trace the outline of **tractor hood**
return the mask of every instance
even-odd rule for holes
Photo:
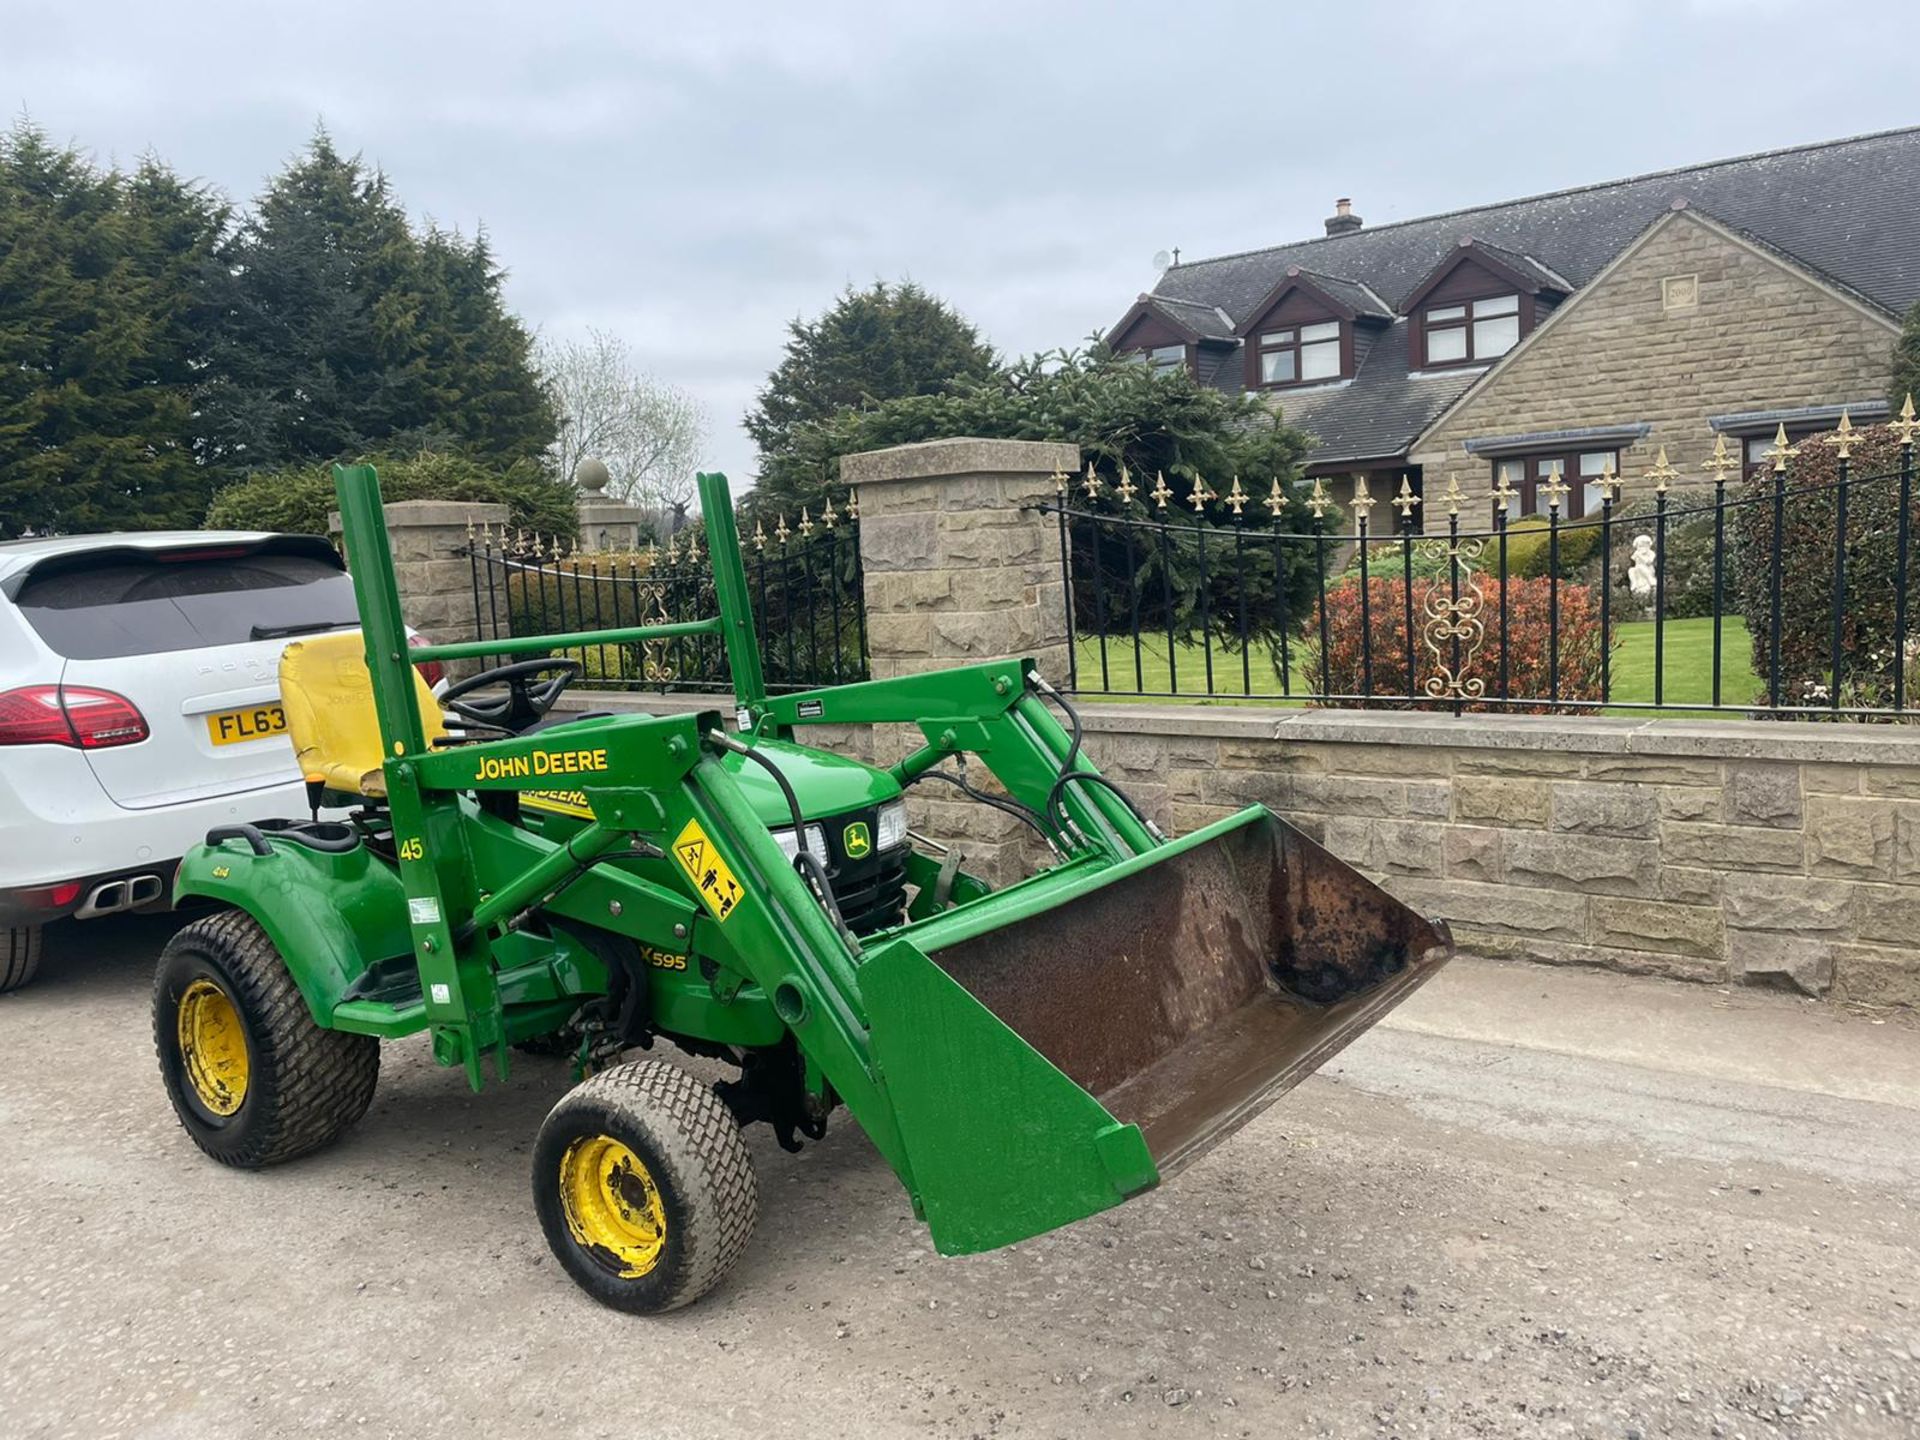
[[[771,759],[792,786],[805,817],[810,820],[877,806],[901,795],[901,788],[889,773],[848,758],[769,737],[750,741],[755,751]],[[773,829],[791,827],[791,815],[785,796],[762,767],[737,754],[728,753],[721,762],[752,805],[758,818]]]

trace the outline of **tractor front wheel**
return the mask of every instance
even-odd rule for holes
[[[290,1159],[325,1146],[360,1118],[370,1105],[378,1079],[379,1045],[375,1038],[319,1028],[274,944],[250,915],[231,909],[187,925],[169,941],[159,963],[154,996],[154,1037],[164,1084],[178,1118],[198,1146],[216,1161],[251,1170]]]
[[[559,1101],[541,1125],[534,1150],[533,1179],[536,1209],[549,1245],[570,1276],[594,1298],[616,1309],[642,1314],[669,1311],[692,1303],[718,1283],[743,1254],[757,1219],[757,1183],[750,1152],[731,1112],[710,1087],[668,1062],[640,1061],[615,1065],[577,1086]]]

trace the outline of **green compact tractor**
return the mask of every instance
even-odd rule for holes
[[[819,1136],[843,1105],[898,1176],[943,1254],[987,1251],[1067,1224],[1149,1190],[1254,1116],[1431,976],[1451,951],[1444,925],[1415,914],[1260,806],[1170,840],[1086,759],[1072,707],[1021,659],[775,696],[766,693],[726,481],[699,480],[719,616],[694,622],[445,645],[411,645],[401,614],[375,474],[359,466],[335,474],[362,629],[290,644],[281,667],[283,702],[315,811],[351,806],[348,820],[266,821],[217,829],[179,867],[177,898],[215,907],[168,944],[155,981],[155,1034],[164,1080],[179,1119],[202,1150],[231,1167],[261,1168],[323,1147],[365,1114],[376,1084],[381,1042],[427,1031],[434,1058],[481,1086],[485,1060],[503,1077],[514,1048],[571,1056],[580,1081],[543,1120],[533,1152],[533,1206],[560,1263],[594,1297],[629,1312],[667,1311],[702,1295],[739,1259],[756,1222],[757,1184],[742,1125],[766,1121],[788,1150]],[[737,713],[569,715],[552,705],[580,668],[563,651],[692,635],[723,638]],[[910,832],[903,795],[932,776],[1022,817],[1053,855],[1038,873],[995,890],[960,868],[960,855]],[[819,724],[915,726],[925,742],[885,770],[808,747],[798,737]],[[416,661],[507,658],[435,698],[417,677]],[[717,1084],[660,1059],[625,1059],[661,1040],[729,1067]],[[971,756],[999,782],[991,791],[965,778]]]

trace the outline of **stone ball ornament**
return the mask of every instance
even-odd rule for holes
[[[602,461],[592,457],[585,457],[577,463],[574,473],[574,479],[577,487],[583,494],[598,495],[604,492],[611,478],[608,468]]]

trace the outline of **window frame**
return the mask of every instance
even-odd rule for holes
[[[1492,363],[1510,353],[1524,340],[1530,329],[1529,297],[1522,291],[1505,289],[1491,294],[1448,299],[1420,306],[1420,369],[1434,369]],[[1515,333],[1513,342],[1495,355],[1483,356],[1478,353],[1476,332],[1482,322],[1502,319],[1513,316]],[[1434,359],[1432,353],[1432,337],[1436,332],[1461,335],[1465,353],[1456,358]],[[1493,302],[1511,302],[1510,306],[1481,316],[1477,307]],[[1434,312],[1461,311],[1459,318],[1448,318],[1436,325],[1432,319]]]
[[[1184,368],[1191,372],[1193,367],[1193,347],[1182,342],[1173,342],[1168,344],[1143,346],[1135,352],[1146,365],[1157,375],[1168,373],[1176,368]],[[1162,361],[1158,356],[1170,352],[1178,352],[1178,361]]]
[[[1569,487],[1560,513],[1562,522],[1583,519],[1599,510],[1597,504],[1591,512],[1586,505],[1586,489],[1598,478],[1599,470],[1590,475],[1582,468],[1584,458],[1611,456],[1614,476],[1620,476],[1620,451],[1618,446],[1596,445],[1491,457],[1490,485],[1497,489],[1504,466],[1519,465],[1523,472],[1514,487],[1516,495],[1507,523],[1547,514],[1547,507],[1540,502],[1539,489],[1546,479],[1543,467],[1557,462],[1560,466],[1559,477]]]
[[[1348,322],[1336,316],[1272,327],[1262,327],[1254,331],[1254,370],[1260,390],[1271,390],[1331,383],[1347,378],[1349,339]],[[1308,377],[1304,375],[1305,353],[1310,349],[1317,351],[1332,350],[1334,364],[1333,373]],[[1268,380],[1266,370],[1268,354],[1284,354],[1292,356],[1293,379]],[[1305,331],[1332,327],[1333,335],[1310,340],[1304,339]]]

